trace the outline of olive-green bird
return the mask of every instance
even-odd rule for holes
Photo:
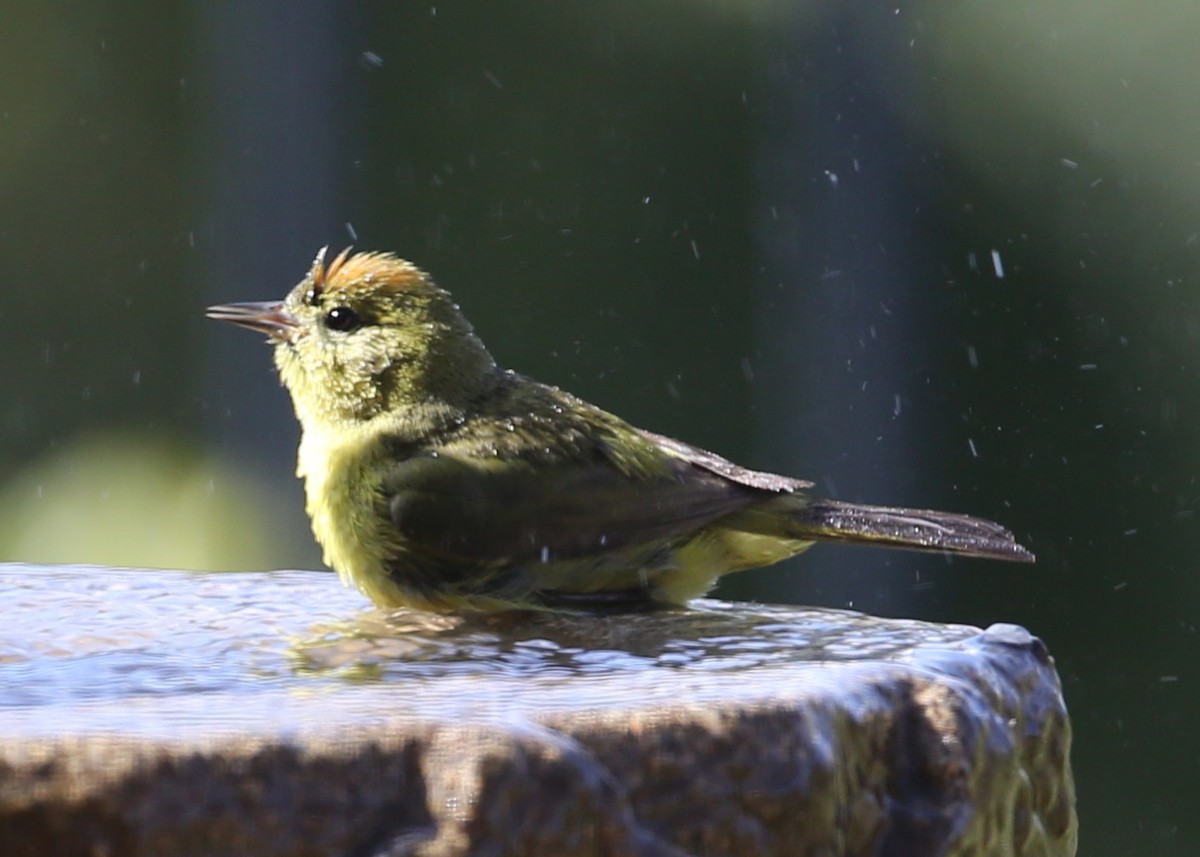
[[[308,513],[327,563],[378,604],[439,611],[683,603],[706,592],[723,574],[774,563],[800,553],[817,540],[834,540],[1026,562],[1035,558],[996,523],[959,514],[851,504],[811,497],[807,481],[745,469],[709,452],[637,427],[564,391],[499,368],[450,296],[415,266],[390,254],[343,252],[327,264],[322,249],[305,278],[281,302],[212,306],[207,315],[267,334],[302,428],[297,472],[305,481]]]

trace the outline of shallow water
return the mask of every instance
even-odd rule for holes
[[[115,731],[173,735],[309,728],[329,724],[366,724],[377,718],[510,719],[532,710],[607,709],[652,703],[697,704],[749,694],[761,699],[785,673],[793,685],[798,666],[815,688],[832,662],[912,661],[916,637],[924,658],[943,648],[949,657],[975,645],[979,629],[877,619],[849,612],[700,601],[693,609],[612,616],[537,614],[454,616],[379,610],[325,572],[201,573],[74,566],[48,567],[0,564],[0,728],[9,735]]]

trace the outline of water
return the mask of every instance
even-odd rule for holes
[[[542,712],[598,710],[764,697],[785,686],[793,697],[799,669],[814,692],[833,679],[832,664],[913,662],[944,650],[949,657],[978,645],[979,629],[872,618],[844,611],[701,602],[693,609],[611,616],[534,614],[462,617],[376,609],[324,572],[202,573],[86,567],[41,567],[0,564],[0,598],[5,618],[0,634],[0,729],[10,737],[108,732],[194,738],[210,734],[275,734],[400,719],[514,721]]]

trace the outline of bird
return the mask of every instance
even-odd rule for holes
[[[704,449],[638,427],[569,393],[499,366],[451,296],[421,268],[391,253],[344,250],[330,260],[322,247],[306,274],[282,301],[213,305],[207,315],[266,335],[301,427],[296,474],[304,481],[307,512],[326,564],[378,605],[438,612],[470,611],[631,609],[680,606],[707,593],[724,574],[773,564],[801,553],[816,541],[837,541],[1030,563],[1035,557],[998,523],[965,514],[858,504],[816,497],[806,480],[748,469]]]

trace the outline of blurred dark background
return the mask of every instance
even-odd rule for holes
[[[262,342],[202,318],[207,303],[282,297],[323,244],[397,250],[452,289],[501,363],[565,387],[646,427],[681,437],[753,466],[806,476],[843,499],[945,508],[1000,519],[1039,555],[1035,568],[820,546],[796,562],[726,581],[717,596],[840,606],[941,621],[1026,624],[1055,653],[1074,720],[1083,853],[1099,855],[1200,854],[1197,523],[1200,200],[1200,6],[1127,0],[865,4],[698,0],[425,4],[112,2],[81,4],[8,3],[0,40],[0,335],[0,559],[210,569],[319,566],[292,471],[297,429]]]

